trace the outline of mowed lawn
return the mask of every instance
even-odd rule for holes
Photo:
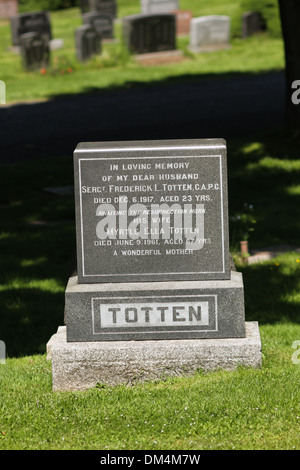
[[[193,2],[186,0],[181,2],[181,8],[191,10],[194,17],[210,14],[225,14],[231,17],[232,28],[231,49],[204,54],[193,54],[188,50],[189,36],[177,36],[177,48],[182,51],[184,60],[174,64],[169,64],[152,67],[147,67],[140,64],[129,53],[124,43],[122,31],[122,17],[140,12],[139,0],[129,1],[119,0],[118,18],[115,24],[115,41],[102,43],[102,51],[100,55],[83,64],[77,61],[75,46],[75,29],[82,24],[79,7],[51,13],[51,20],[53,39],[63,39],[63,48],[51,52],[51,63],[47,70],[43,69],[30,73],[23,70],[21,57],[12,50],[10,26],[8,21],[0,20],[0,79],[6,83],[6,99],[7,103],[40,99],[47,99],[58,95],[101,91],[113,87],[132,87],[141,83],[146,84],[158,83],[168,79],[186,80],[208,75],[254,73],[272,70],[281,70],[284,66],[284,55],[282,38],[269,37],[266,33],[242,41],[240,31],[241,27],[239,2],[224,2],[216,0],[208,7],[204,4],[195,7]]]

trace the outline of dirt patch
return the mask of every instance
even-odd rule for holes
[[[136,55],[135,58],[136,61],[145,66],[150,66],[170,64],[186,60],[186,58],[181,51],[174,50],[176,51],[166,51],[146,54]]]

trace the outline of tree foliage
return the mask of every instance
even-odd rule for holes
[[[19,11],[22,12],[37,11],[46,10],[51,11],[78,6],[79,4],[79,0],[19,0]]]

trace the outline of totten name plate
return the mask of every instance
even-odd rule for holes
[[[230,279],[226,148],[226,144],[222,139],[112,142],[80,143],[74,153],[75,195],[78,283],[133,282],[158,281]]]

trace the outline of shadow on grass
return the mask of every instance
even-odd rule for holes
[[[231,242],[237,248],[236,244],[241,240],[235,233],[235,223],[232,219],[237,214],[242,214],[244,203],[253,206],[253,214],[255,221],[252,232],[248,232],[250,250],[254,248],[261,248],[272,245],[291,245],[300,246],[300,222],[297,216],[300,202],[300,158],[299,143],[292,141],[286,132],[281,130],[247,139],[229,142],[228,148],[229,207]]]
[[[247,321],[258,321],[260,325],[267,324],[283,323],[287,322],[300,323],[299,308],[300,268],[297,262],[297,256],[296,252],[290,261],[294,266],[293,272],[288,273],[284,272],[284,260],[274,263],[265,263],[245,267],[241,269],[243,275],[245,294],[245,308]]]
[[[62,225],[58,227],[50,228],[39,227],[28,230],[27,226],[17,228],[17,233],[11,227],[8,238],[1,240],[2,257],[0,264],[0,274],[1,278],[0,299],[1,310],[0,337],[6,343],[7,355],[13,357],[44,352],[46,343],[52,334],[56,332],[59,325],[63,325],[64,319],[64,292],[68,279],[75,267],[75,256],[74,227]],[[19,238],[18,247],[15,243]]]
[[[40,287],[34,288],[18,288],[5,290],[1,290],[0,294],[1,314],[1,337],[5,341],[7,356],[12,357],[42,353],[46,352],[46,344],[49,340],[51,335],[57,331],[58,325],[63,325],[64,317],[63,304],[64,306],[64,293],[60,292],[54,293],[50,291],[43,291]]]
[[[56,95],[51,96],[47,102],[22,103],[0,108],[0,128],[4,130],[0,145],[0,160],[9,162],[44,157],[57,154],[72,154],[78,142],[85,141],[109,141],[163,139],[210,138],[221,137],[227,140],[245,135],[250,136],[257,132],[263,132],[282,125],[284,117],[285,91],[285,81],[283,71],[257,74],[241,73],[206,74],[185,75],[144,83],[142,79],[130,80],[121,85],[113,85],[104,89],[99,87],[85,88],[83,93]]]
[[[70,196],[61,196],[47,192],[44,188],[73,184],[72,163],[68,157],[43,160],[2,166],[2,183],[0,189],[0,214],[1,222],[0,243],[1,249],[0,268],[0,337],[6,344],[7,356],[13,357],[44,352],[46,343],[59,325],[63,324],[64,314],[64,290],[69,276],[74,269],[75,235],[74,197]]]

